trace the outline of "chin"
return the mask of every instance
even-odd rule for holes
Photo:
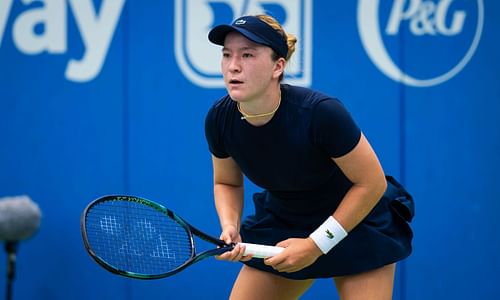
[[[232,92],[228,90],[228,93],[231,98],[232,99],[236,101],[240,101],[242,98],[240,93],[238,93]]]

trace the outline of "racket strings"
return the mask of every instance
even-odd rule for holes
[[[149,275],[155,275],[167,273],[179,267],[192,257],[192,240],[187,231],[179,224],[164,213],[146,205],[137,202],[123,201],[107,201],[94,206],[87,212],[86,221],[87,240],[95,255],[114,268],[120,270],[126,270],[131,273]]]

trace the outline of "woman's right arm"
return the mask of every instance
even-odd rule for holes
[[[239,233],[243,208],[244,193],[243,184],[243,176],[239,167],[231,157],[221,159],[212,155],[214,182],[214,194],[215,204],[222,231],[220,238],[227,243],[237,243],[242,241]],[[233,251],[227,252],[219,256],[219,259],[235,261],[241,260],[243,256],[243,249],[239,247],[235,247]]]

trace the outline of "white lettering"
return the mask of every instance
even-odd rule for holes
[[[0,47],[3,39],[3,36],[7,20],[10,13],[11,8],[13,0],[2,0],[4,1],[0,1]]]
[[[126,0],[104,0],[101,5],[100,14],[96,13],[91,0],[84,1],[80,0],[69,0],[69,2],[80,30],[85,47],[85,52],[81,60],[71,59],[68,65],[65,74],[68,79],[75,81],[87,81],[93,79],[100,71],[106,55],[114,32],[125,1]]]
[[[389,35],[394,35],[398,34],[401,21],[410,19],[418,10],[421,2],[421,0],[411,0],[409,7],[407,11],[403,11],[406,1],[407,0],[395,0],[391,11],[389,20],[386,29],[386,33]]]
[[[420,6],[416,14],[411,18],[410,23],[410,29],[413,34],[418,36],[427,34],[434,35],[437,33],[434,29],[434,23],[433,16],[436,9],[434,2],[428,1],[424,1]]]
[[[437,9],[436,16],[436,25],[437,29],[441,34],[449,36],[456,35],[462,31],[466,14],[464,11],[458,11],[453,14],[453,19],[451,27],[447,28],[445,23],[446,19],[446,15],[448,14],[448,10],[452,0],[442,0],[439,4]]]
[[[465,12],[461,11],[454,12],[452,22],[450,27],[446,27],[446,18],[448,14],[450,5],[453,0],[440,0],[437,6],[433,1],[411,0],[406,10],[403,9],[406,5],[406,0],[395,0],[393,4],[388,22],[386,28],[386,34],[391,35],[397,35],[402,21],[409,21],[409,26],[410,30],[414,35],[419,36],[427,34],[432,35],[440,34],[448,36],[456,35],[462,31],[466,14]]]
[[[103,0],[98,14],[95,9],[92,0],[68,0],[84,45],[83,56],[79,59],[70,59],[66,68],[65,75],[68,80],[83,82],[93,80],[101,70],[125,2],[125,0]],[[34,55],[44,52],[55,54],[62,54],[67,52],[68,43],[67,38],[67,20],[68,6],[65,0],[20,0],[25,6],[38,2],[44,5],[31,8],[19,14],[13,22],[12,36],[14,44],[23,54]],[[3,40],[6,26],[11,13],[13,0],[0,0],[0,47]]]
[[[459,73],[468,63],[476,51],[482,34],[484,22],[484,7],[483,0],[476,0],[477,16],[477,22],[474,29],[475,33],[469,47],[460,60],[446,71],[433,77],[418,78],[406,72],[393,60],[385,46],[379,22],[380,14],[379,15],[380,0],[358,0],[357,19],[360,37],[367,54],[380,71],[390,78],[397,82],[401,82],[407,85],[417,87],[427,87],[437,85],[449,80]],[[421,33],[432,33],[445,35],[447,40],[451,36],[462,32],[466,15],[466,11],[456,11],[448,16],[452,0],[442,0],[438,3],[427,4],[432,1],[411,0],[408,8],[404,10],[406,0],[394,0],[385,31],[387,35],[393,35],[397,33],[403,20],[408,21],[410,29],[415,36]],[[464,26],[474,26],[471,21]],[[429,67],[434,66],[430,62]]]
[[[13,31],[13,38],[18,49],[27,54],[38,54],[44,51],[51,53],[61,53],[65,52],[67,43],[66,38],[66,5],[64,0],[21,0],[26,5],[37,1],[44,2],[44,6],[23,13],[15,20]],[[43,24],[43,33],[39,34],[35,33],[35,26],[38,24]]]

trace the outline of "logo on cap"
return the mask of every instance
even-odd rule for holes
[[[233,24],[238,25],[242,25],[246,23],[246,21],[244,20],[240,20],[242,19],[235,21],[235,23]]]

